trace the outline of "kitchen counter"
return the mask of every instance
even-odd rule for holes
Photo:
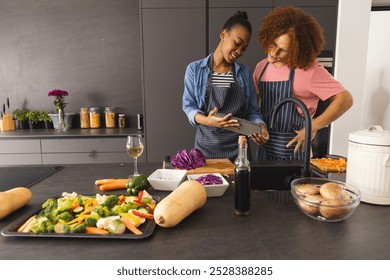
[[[40,138],[38,139],[47,138],[67,138],[90,137],[111,137],[126,136],[132,134],[143,134],[143,131],[138,130],[135,128],[108,128],[88,129],[72,128],[64,131],[60,131],[55,129],[18,129],[10,131],[0,131],[0,139],[31,139]]]
[[[222,197],[208,198],[205,206],[195,212],[174,228],[166,229],[157,226],[153,235],[143,240],[124,240],[57,238],[0,237],[0,259],[16,260],[21,259],[54,259],[58,260],[67,259],[77,260],[88,259],[197,259],[253,259],[276,260],[361,260],[379,260],[390,259],[390,244],[387,240],[390,230],[388,219],[390,212],[390,207],[361,203],[353,215],[346,221],[335,223],[324,223],[313,220],[303,214],[295,205],[289,191],[253,191],[251,199],[251,215],[246,217],[237,216],[233,214],[234,201],[232,184]],[[62,169],[31,187],[33,199],[28,205],[0,221],[0,230],[19,217],[39,207],[47,198],[60,195],[64,191],[70,192],[74,191],[83,194],[92,194],[99,191],[94,185],[95,179],[114,177],[125,177],[134,170],[132,164],[93,164],[89,165],[67,165]],[[139,163],[139,173],[149,174],[160,167],[162,163],[149,164]],[[169,192],[156,192],[151,188],[150,193],[161,198],[166,196]],[[123,193],[123,190],[109,193]]]

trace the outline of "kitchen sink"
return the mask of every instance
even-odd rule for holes
[[[253,190],[290,190],[290,184],[294,179],[302,177],[302,172],[304,165],[304,161],[291,161],[288,160],[284,161],[251,161],[251,178],[250,185]]]

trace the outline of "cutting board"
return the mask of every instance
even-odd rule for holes
[[[234,166],[229,159],[206,159],[206,166],[201,167],[194,169],[189,170],[188,169],[187,174],[200,174],[207,173],[205,174],[212,173],[221,173],[222,175],[226,174],[229,175],[233,175],[234,173]]]

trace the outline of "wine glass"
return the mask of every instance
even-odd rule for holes
[[[134,174],[129,176],[129,178],[135,177],[140,175],[139,174],[137,168],[137,158],[143,153],[144,147],[141,135],[131,135],[127,137],[126,148],[128,155],[134,158]]]

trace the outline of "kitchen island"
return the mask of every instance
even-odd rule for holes
[[[232,183],[222,197],[208,198],[204,207],[195,212],[174,228],[168,229],[156,226],[154,234],[147,238],[138,240],[79,238],[0,237],[0,260],[47,260],[93,260],[106,259],[117,260],[143,259],[216,260],[220,259],[255,260],[390,260],[390,244],[387,240],[390,229],[389,217],[390,207],[361,203],[353,215],[346,221],[334,223],[327,223],[316,221],[304,215],[296,206],[289,191],[253,191],[251,199],[251,215],[246,217],[236,216],[233,212],[234,204],[233,186]],[[0,230],[19,217],[39,208],[42,202],[51,197],[59,196],[63,191],[84,194],[101,193],[94,183],[96,179],[107,178],[124,178],[133,171],[133,164],[123,164],[66,165],[60,170],[30,187],[34,197],[29,204],[0,221]],[[148,175],[161,166],[161,163],[139,163],[139,172]],[[163,199],[169,192],[158,192],[150,188],[150,194]],[[124,190],[109,193],[125,194]]]

